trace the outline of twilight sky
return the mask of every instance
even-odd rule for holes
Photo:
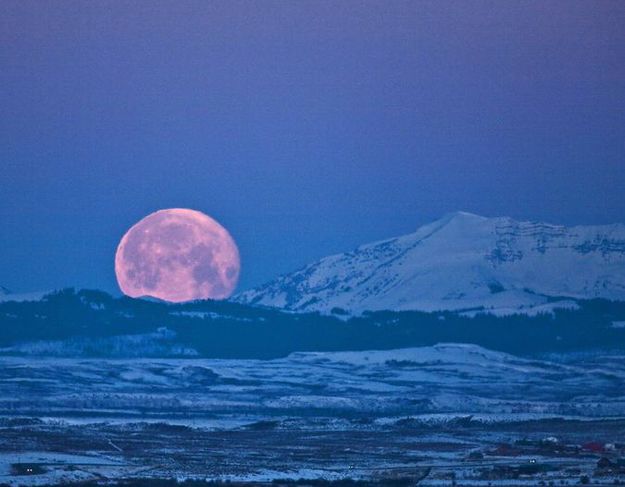
[[[71,286],[117,290],[113,266],[116,245],[126,229],[150,212],[167,207],[190,207],[211,215],[229,229],[242,251],[241,291],[327,254],[348,250],[360,243],[414,231],[419,225],[456,210],[568,224],[625,222],[625,1],[610,1],[332,1],[169,1],[39,2],[3,0],[0,6],[0,284],[18,292]]]

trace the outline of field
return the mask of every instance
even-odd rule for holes
[[[166,479],[254,483],[295,481],[301,479],[331,482],[354,480],[378,483],[404,483],[426,485],[511,485],[614,484],[625,480],[625,357],[586,354],[536,359],[522,358],[473,346],[453,344],[389,351],[320,353],[298,353],[276,360],[161,359],[77,359],[5,357],[0,360],[0,485],[43,485],[74,481],[113,482]]]

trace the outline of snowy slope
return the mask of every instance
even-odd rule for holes
[[[307,419],[327,415],[329,410],[359,412],[381,417],[432,414],[474,414],[516,418],[532,415],[543,417],[570,415],[581,417],[623,415],[625,404],[625,357],[618,355],[566,356],[564,361],[522,358],[473,345],[441,344],[435,346],[383,351],[339,352],[299,352],[280,359],[265,360],[148,358],[107,360],[46,357],[0,357],[0,416],[33,413],[46,417],[72,415],[79,409],[83,418],[105,414],[130,418],[182,418],[186,412],[210,419],[216,414],[231,414],[240,421],[251,415],[269,416],[276,419],[281,415],[296,417],[304,411]]]
[[[244,292],[235,298],[239,302],[284,308],[295,311],[329,311],[336,307],[357,313],[367,310],[463,310],[483,307],[499,313],[548,311],[553,305],[547,297],[572,298],[561,302],[559,306],[575,306],[573,299],[605,298],[625,301],[625,224],[568,227],[532,222],[519,222],[509,218],[487,218],[459,211],[420,228],[415,233],[361,246],[354,251],[328,257],[258,288]]]

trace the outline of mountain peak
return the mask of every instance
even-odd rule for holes
[[[462,220],[475,221],[479,220],[483,221],[484,220],[488,220],[488,218],[480,215],[465,211],[457,211],[448,213],[441,218],[441,220],[449,221],[454,220]]]
[[[364,245],[353,251],[328,257],[258,288],[240,294],[235,299],[240,302],[285,308],[294,311],[328,311],[338,308],[357,313],[367,310],[458,310],[477,309],[506,310],[513,312],[541,309],[553,302],[553,298],[588,299],[598,297],[625,301],[625,226],[579,226],[570,228],[534,222],[519,222],[507,217],[488,218],[467,212],[453,212],[404,236]]]
[[[434,233],[447,227],[461,225],[459,226],[470,227],[477,226],[492,219],[465,211],[457,211],[455,212],[447,213],[441,218],[429,224],[424,225],[417,230],[417,233],[421,233],[424,231]]]

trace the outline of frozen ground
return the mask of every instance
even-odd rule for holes
[[[449,485],[453,478],[461,485],[499,483],[536,485],[537,481],[577,484],[587,476],[593,482],[625,481],[625,419],[625,357],[592,355],[558,357],[558,361],[524,359],[474,346],[449,344],[432,347],[387,351],[320,353],[297,353],[280,360],[149,359],[115,360],[0,357],[0,483],[18,485],[129,478],[184,478],[241,481],[310,478],[333,480],[348,478],[363,479],[418,478],[427,473],[422,485]],[[36,465],[42,470],[33,475],[16,472],[15,464]]]

